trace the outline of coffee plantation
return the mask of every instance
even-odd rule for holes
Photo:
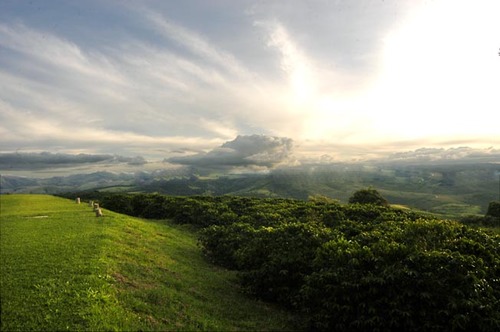
[[[304,329],[328,331],[470,331],[496,331],[500,329],[500,236],[454,221],[442,220],[406,209],[397,209],[385,204],[340,203],[325,199],[313,199],[306,201],[287,199],[264,199],[229,196],[201,196],[183,197],[152,194],[107,194],[98,192],[78,193],[82,199],[99,200],[102,207],[135,216],[156,219],[171,219],[179,223],[189,223],[199,228],[199,243],[204,256],[214,264],[238,271],[242,287],[247,293],[267,301],[277,302],[301,314]]]

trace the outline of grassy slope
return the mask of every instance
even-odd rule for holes
[[[104,218],[96,218],[89,206],[54,197],[37,195],[4,195],[0,197],[1,301],[1,330],[280,330],[293,328],[291,314],[241,295],[232,272],[216,268],[204,261],[197,246],[195,233],[187,228],[167,222],[142,220],[106,211]]]

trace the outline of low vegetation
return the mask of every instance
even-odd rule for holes
[[[263,199],[229,196],[172,197],[155,194],[118,194],[91,192],[78,194],[83,204],[74,204],[75,194],[67,194],[67,199],[38,195],[1,195],[1,330],[308,330],[331,331],[401,330],[410,331],[496,331],[500,329],[500,236],[489,230],[498,228],[497,204],[493,202],[483,218],[491,223],[488,230],[454,221],[441,220],[411,210],[391,207],[375,189],[354,193],[348,205],[320,196],[311,197],[308,201],[288,199]],[[98,200],[105,216],[98,219],[84,200]]]
[[[500,324],[500,236],[453,221],[438,220],[431,216],[404,209],[391,208],[382,200],[377,205],[353,198],[350,204],[342,204],[323,198],[316,198],[306,201],[287,199],[261,199],[226,196],[169,197],[156,194],[114,195],[93,192],[87,194],[88,198],[97,198],[104,207],[134,216],[157,219],[171,219],[179,224],[189,224],[199,229],[199,242],[204,256],[215,265],[236,271],[243,290],[255,297],[279,304],[301,315],[301,328],[327,331],[406,330],[498,331]],[[487,216],[497,223],[497,217]],[[368,191],[364,196],[378,192]]]

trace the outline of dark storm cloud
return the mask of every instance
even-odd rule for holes
[[[246,136],[240,135],[233,140],[225,143],[207,153],[201,153],[190,156],[169,158],[168,161],[173,163],[192,166],[217,168],[230,167],[250,167],[254,166],[271,168],[276,165],[287,161],[291,156],[293,145],[292,139],[283,137],[273,137],[262,135],[254,135]]]

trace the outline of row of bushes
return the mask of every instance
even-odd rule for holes
[[[282,223],[271,227],[261,226],[255,227],[247,223],[236,223],[225,226],[211,226],[202,231],[201,241],[205,254],[218,264],[240,270],[243,284],[248,291],[267,300],[274,300],[302,311],[308,319],[309,327],[321,330],[349,331],[382,330],[463,330],[496,331],[500,326],[500,256],[500,239],[451,221],[410,219],[402,221],[385,221],[367,225],[360,221],[345,220],[325,227],[325,223]]]
[[[262,199],[238,197],[168,197],[154,194],[120,195],[98,194],[102,207],[135,216],[158,219],[170,218],[180,223],[189,223],[200,227],[200,245],[205,256],[215,264],[239,271],[241,283],[247,292],[266,300],[277,302],[304,313],[306,328],[332,331],[399,330],[415,331],[444,330],[460,330],[495,331],[500,329],[500,238],[455,222],[438,220],[409,211],[390,208],[387,204],[341,204],[324,200],[301,201],[284,199]]]

